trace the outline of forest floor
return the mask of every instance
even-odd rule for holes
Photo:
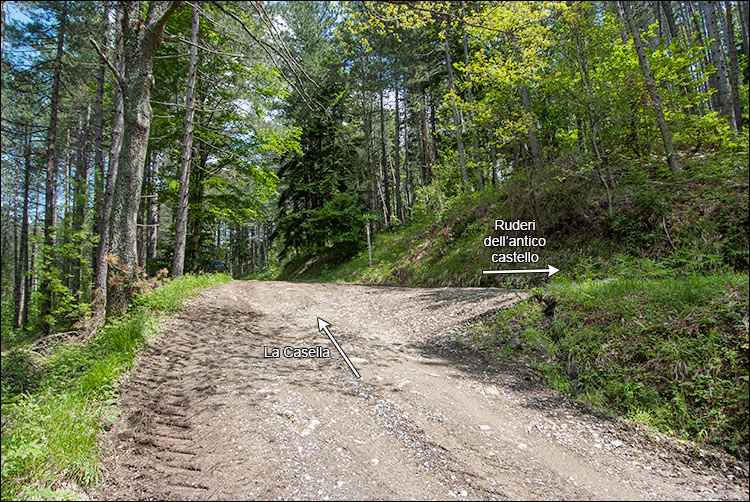
[[[120,385],[120,414],[102,440],[103,481],[87,495],[100,499],[596,499],[747,499],[748,464],[600,413],[545,386],[531,368],[492,360],[461,342],[461,334],[469,324],[515,302],[525,295],[491,288],[412,288],[310,283],[232,281],[185,301],[183,308],[164,322],[164,330],[140,355],[135,369]],[[264,358],[264,348],[324,346],[331,350],[329,359]],[[331,323],[330,329],[363,377],[358,381],[316,323],[319,317]]]

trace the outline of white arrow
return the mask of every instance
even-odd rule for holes
[[[530,269],[508,270],[484,270],[482,274],[503,274],[526,273],[548,273],[549,278],[560,270],[550,265],[549,264],[547,269]]]
[[[357,370],[353,365],[340,346],[333,336],[328,327],[331,324],[317,317],[319,330],[325,332],[344,359],[354,374],[358,379],[361,379],[361,376]]]

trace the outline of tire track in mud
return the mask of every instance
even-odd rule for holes
[[[117,441],[128,446],[119,474],[126,482],[124,494],[137,494],[139,498],[170,499],[202,499],[208,496],[209,485],[202,480],[204,471],[210,471],[211,466],[201,459],[203,452],[197,439],[196,422],[225,406],[218,389],[217,374],[228,360],[237,356],[230,353],[232,345],[224,345],[227,333],[216,326],[223,326],[229,316],[240,322],[253,320],[258,314],[238,310],[228,311],[225,307],[198,306],[187,318],[180,312],[168,321],[167,333],[151,344],[139,358],[138,367],[121,386],[121,431],[117,433]]]

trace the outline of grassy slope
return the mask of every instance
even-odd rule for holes
[[[533,219],[521,200],[514,200],[502,191],[488,191],[467,201],[458,199],[443,201],[433,193],[430,208],[415,212],[413,223],[378,235],[373,248],[373,267],[368,266],[366,249],[344,263],[327,254],[290,259],[278,278],[430,286],[467,286],[488,285],[533,288],[535,298],[501,314],[495,321],[477,327],[469,340],[502,357],[524,358],[536,365],[553,387],[599,406],[679,436],[714,443],[743,458],[748,458],[748,155],[693,155],[687,158],[685,172],[676,179],[664,174],[660,165],[637,162],[621,166],[620,183],[613,191],[613,216],[606,213],[606,197],[601,187],[572,180],[543,186],[536,194],[542,211],[537,223],[550,244],[541,252],[540,269],[550,262],[562,271],[548,280],[542,276],[482,276],[481,270],[490,267],[490,251],[481,244],[496,218]]]
[[[99,475],[97,434],[115,418],[118,378],[131,369],[135,357],[149,336],[155,333],[157,315],[161,312],[170,312],[179,308],[183,299],[197,294],[201,289],[229,281],[228,275],[187,275],[138,298],[135,304],[124,318],[108,324],[86,343],[69,342],[55,349],[45,358],[25,345],[15,347],[2,357],[2,499],[30,498],[35,499],[76,498],[75,487],[84,487],[95,481]]]

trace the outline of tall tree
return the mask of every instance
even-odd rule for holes
[[[153,152],[149,163],[149,181],[151,189],[150,193],[146,224],[147,226],[147,239],[146,262],[149,263],[157,257],[157,251],[159,232],[160,215],[159,211],[158,188],[157,184],[159,177],[160,157],[158,152]]]
[[[177,1],[154,1],[149,2],[144,20],[140,2],[122,2],[123,15],[122,24],[124,74],[120,77],[122,87],[124,118],[124,126],[110,224],[110,251],[117,263],[116,271],[111,266],[108,275],[112,279],[107,290],[107,314],[120,315],[128,305],[131,295],[129,283],[135,280],[137,269],[137,218],[148,138],[151,125],[152,115],[150,100],[153,78],[152,72],[154,57],[162,36],[164,26],[181,2]]]
[[[58,108],[62,70],[62,61],[67,20],[67,0],[61,4],[58,14],[57,39],[57,46],[53,72],[53,80],[50,99],[50,118],[48,127],[46,144],[47,148],[45,193],[44,256],[44,266],[51,266],[51,251],[55,241],[55,231],[57,224],[57,189],[58,165],[56,145],[57,141]],[[50,312],[52,300],[49,280],[45,279],[42,283],[42,304],[41,308],[42,330],[48,333],[50,326],[47,317]]]
[[[18,272],[16,278],[16,307],[14,321],[14,327],[19,328],[25,325],[25,319],[24,312],[27,311],[27,303],[29,300],[28,281],[26,280],[28,269],[28,249],[29,245],[28,232],[29,227],[28,222],[28,213],[30,185],[31,163],[31,136],[28,125],[25,127],[24,152],[24,163],[23,202],[21,221],[21,232],[19,245],[18,262]]]
[[[736,129],[741,130],[743,125],[743,121],[740,103],[739,92],[739,66],[734,27],[734,21],[732,11],[732,6],[730,0],[725,0],[726,16],[721,16],[724,25],[730,62],[729,67],[729,80],[731,91],[731,97]]]
[[[394,114],[395,130],[395,174],[394,193],[396,200],[396,205],[397,217],[400,222],[404,221],[403,203],[401,190],[400,153],[400,124],[399,101],[399,95],[398,80],[395,86],[395,110]]]
[[[484,188],[484,174],[481,164],[478,160],[478,136],[474,113],[474,102],[471,75],[469,71],[469,55],[465,15],[465,2],[461,0],[460,4],[461,12],[461,23],[464,63],[466,67],[466,92],[468,107],[470,127],[471,127],[472,151],[472,161],[475,165],[477,176],[477,182],[480,190]]]
[[[6,8],[7,4],[6,0],[2,0],[0,3],[0,59],[2,59],[5,37],[5,24]]]
[[[463,124],[458,111],[454,98],[452,98],[453,135],[458,147],[460,170],[463,182],[464,193],[469,193],[469,184],[463,139]],[[450,18],[446,15],[444,36],[445,60],[447,68],[449,89],[452,94],[456,96],[456,91],[453,72],[453,66],[450,48]]]
[[[644,46],[640,37],[640,32],[635,22],[633,15],[631,1],[621,0],[618,3],[620,7],[623,20],[630,32],[632,37],[639,62],[652,103],[657,122],[661,135],[667,161],[671,170],[675,172],[680,170],[680,164],[672,140],[671,132],[665,118],[662,101],[645,52]]]
[[[194,7],[193,12],[190,45],[189,53],[190,57],[184,128],[184,133],[181,152],[180,177],[180,183],[175,220],[175,248],[173,256],[171,271],[173,277],[179,277],[183,274],[186,239],[190,169],[194,128],[193,121],[195,110],[195,95],[198,60],[197,52],[200,17],[198,9]]]
[[[98,62],[96,95],[94,103],[94,209],[94,235],[101,236],[104,223],[103,215],[105,180],[105,163],[103,134],[104,124],[104,111],[103,107],[106,70],[104,54],[101,54]],[[103,48],[107,46],[110,13],[109,2],[105,1],[102,14],[99,47]],[[96,277],[99,262],[97,258],[98,256],[99,242],[92,250],[93,275]]]
[[[742,44],[743,49],[746,55],[749,53],[750,49],[748,39],[748,20],[749,15],[747,2],[742,1],[738,1],[737,4],[739,15],[739,23],[741,32]]]
[[[79,139],[73,195],[73,210],[71,230],[73,236],[82,230],[88,201],[88,183],[90,166],[89,157],[89,136],[90,130],[88,126],[91,108],[90,103],[85,106],[86,111],[81,110],[79,133]],[[78,258],[73,261],[71,269],[72,274],[71,291],[80,293],[83,276],[82,268],[84,247],[81,242]]]
[[[391,227],[391,210],[390,189],[385,137],[385,123],[384,102],[383,95],[385,90],[381,89],[379,94],[380,116],[380,140],[381,150],[380,159],[382,179],[382,188],[383,192],[382,197],[383,211],[386,229]]]
[[[123,5],[119,3],[115,6],[116,14],[113,73],[115,78],[111,136],[108,157],[108,166],[102,205],[102,212],[100,216],[101,226],[99,232],[99,239],[95,263],[94,286],[92,293],[92,314],[98,321],[102,320],[106,312],[108,267],[107,258],[110,247],[110,222],[117,178],[122,140],[124,117],[122,87],[122,77],[124,68],[122,34]]]
[[[704,14],[709,37],[711,62],[716,69],[716,85],[721,114],[725,116],[732,126],[737,130],[737,121],[734,114],[734,108],[732,104],[732,96],[729,88],[727,67],[726,60],[724,53],[722,40],[718,26],[716,9],[717,5],[717,1],[705,1],[700,4]]]

